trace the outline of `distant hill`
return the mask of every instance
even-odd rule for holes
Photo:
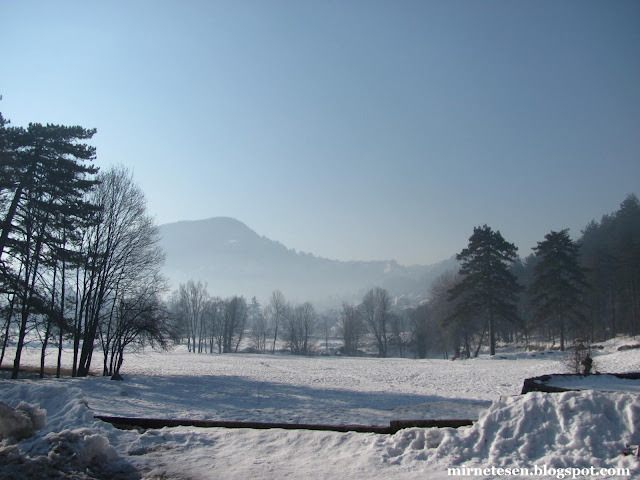
[[[323,258],[289,249],[280,243],[259,235],[240,221],[226,217],[216,217],[204,220],[178,222],[159,226],[162,237],[161,243],[167,254],[164,272],[174,288],[190,279],[207,281],[209,294],[222,297],[237,294],[250,298],[255,295],[263,305],[273,290],[280,289],[287,299],[297,302],[312,301],[320,307],[337,306],[343,301],[359,301],[367,290],[375,286],[386,287],[393,296],[403,297],[402,301],[415,304],[426,297],[431,283],[436,276],[445,271],[456,267],[456,260],[447,260],[434,265],[405,267],[394,261],[353,261],[345,262]]]

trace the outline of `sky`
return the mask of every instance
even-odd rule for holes
[[[403,264],[431,264],[461,252],[476,226],[487,224],[517,246],[523,258],[550,231],[568,228],[575,239],[588,222],[616,210],[629,193],[640,194],[640,1],[620,1],[328,0],[113,1],[109,2],[0,0],[0,110],[15,126],[38,122],[98,128],[92,143],[97,147],[97,165],[104,169],[117,164],[128,166],[147,197],[149,211],[160,224],[222,216],[235,217],[260,234],[299,250],[338,260],[396,260]]]

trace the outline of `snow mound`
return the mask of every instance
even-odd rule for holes
[[[117,451],[109,444],[109,440],[105,437],[87,429],[77,429],[73,430],[67,430],[57,433],[50,433],[43,439],[49,444],[48,457],[52,464],[57,465],[72,464],[76,467],[83,469],[91,465],[108,463],[119,458]]]
[[[472,427],[457,429],[443,429],[438,433],[409,429],[396,434],[387,448],[385,454],[388,461],[397,462],[403,459],[420,459],[434,462],[446,459],[449,465],[481,464],[499,467],[530,467],[534,465],[545,465],[550,468],[564,468],[571,467],[630,468],[632,472],[640,472],[640,461],[635,457],[627,457],[620,455],[625,443],[640,444],[640,396],[628,393],[608,393],[589,391],[550,394],[537,392],[495,401]]]
[[[92,471],[102,475],[106,472],[112,470],[110,463],[119,459],[119,455],[111,445],[106,437],[94,433],[90,430],[84,429],[77,429],[47,434],[40,442],[39,448],[28,448],[26,452],[22,451],[19,445],[0,446],[0,462],[3,466],[3,478],[9,479],[16,478],[66,478],[70,475],[74,478],[95,478]]]
[[[36,431],[43,429],[46,425],[46,412],[36,406],[28,404],[24,402],[20,402],[15,409],[3,402],[0,402],[0,440],[7,438],[12,438],[18,440],[31,437]]]
[[[98,478],[117,472],[119,478],[126,478],[131,469],[121,462],[119,455],[106,435],[113,427],[104,425],[93,418],[93,413],[86,404],[79,390],[66,388],[32,384],[28,385],[17,385],[2,394],[7,403],[0,402],[0,460],[3,479],[46,478]],[[27,403],[19,398],[24,398],[34,403]],[[10,407],[11,403],[18,404],[15,408]]]

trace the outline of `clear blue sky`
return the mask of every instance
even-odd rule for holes
[[[452,256],[466,246],[474,226],[487,223],[517,245],[522,257],[552,229],[570,228],[575,238],[588,221],[615,210],[628,193],[640,193],[640,1],[364,1],[346,0],[112,1],[108,2],[0,0],[0,111],[16,125],[51,122],[97,128],[98,166],[121,163],[132,168],[159,223],[219,216],[234,216],[259,233],[297,249],[336,259],[396,259],[403,264],[430,263]]]

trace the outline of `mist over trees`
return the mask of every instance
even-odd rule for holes
[[[359,307],[365,328],[374,337],[378,352],[379,357],[386,357],[388,349],[388,333],[390,327],[391,311],[391,299],[387,291],[379,287],[376,287],[368,292],[363,299]]]
[[[590,288],[586,301],[589,303],[585,328],[590,337],[612,337],[619,333],[640,334],[640,202],[636,195],[629,195],[622,203],[619,210],[603,217],[600,222],[593,221],[586,226],[579,241],[582,265],[586,268],[586,278]]]
[[[498,345],[515,344],[531,348],[546,344],[563,351],[576,338],[596,342],[620,333],[636,335],[640,333],[639,283],[640,203],[635,195],[628,195],[618,211],[588,224],[577,240],[572,240],[567,229],[548,232],[527,257],[519,259],[516,247],[488,225],[475,227],[466,247],[456,256],[460,266],[437,277],[418,306],[408,305],[381,286],[369,288],[358,303],[343,303],[340,309],[319,311],[309,302],[291,303],[280,290],[273,290],[263,308],[254,296],[249,304],[243,297],[211,298],[202,283],[189,282],[180,286],[172,301],[176,338],[185,339],[189,351],[226,353],[245,352],[267,353],[286,352],[297,355],[334,354],[349,356],[372,355],[380,356],[466,358],[478,356],[484,346],[494,356]]]
[[[126,353],[148,345],[164,348],[172,343],[185,343],[189,353],[229,354],[237,352],[358,355],[467,358],[478,355],[485,345],[493,356],[498,345],[517,344],[533,348],[545,344],[563,350],[577,338],[596,343],[619,334],[640,335],[640,202],[634,193],[627,196],[616,211],[586,225],[577,239],[572,239],[567,229],[546,233],[527,256],[519,259],[516,247],[488,225],[475,227],[467,245],[456,257],[460,268],[440,274],[424,294],[422,303],[410,305],[381,286],[362,288],[361,301],[344,302],[340,309],[319,311],[310,301],[292,302],[276,287],[262,306],[254,295],[249,302],[243,295],[215,296],[204,282],[191,280],[180,285],[167,299],[167,281],[159,274],[164,261],[159,228],[148,213],[144,195],[125,166],[99,171],[93,164],[97,151],[88,143],[97,131],[76,126],[29,124],[28,128],[13,127],[0,113],[0,365],[5,358],[9,345],[14,346],[12,377],[17,378],[25,345],[36,338],[40,349],[40,375],[44,374],[46,353],[56,347],[58,376],[65,344],[71,347],[73,376],[88,376],[95,355],[101,355],[103,375],[119,374]]]
[[[640,201],[632,193],[622,203],[619,210],[589,223],[576,240],[571,240],[568,229],[548,232],[526,258],[517,258],[515,247],[487,225],[476,227],[467,247],[457,257],[461,264],[459,270],[442,273],[433,283],[424,301],[416,307],[399,306],[396,299],[391,299],[389,312],[376,317],[373,299],[384,294],[378,288],[368,292],[360,305],[344,304],[337,317],[338,333],[343,342],[342,353],[355,356],[364,346],[380,355],[410,355],[416,358],[437,357],[467,358],[478,355],[482,347],[488,344],[489,353],[494,355],[497,344],[517,344],[534,348],[538,345],[550,345],[562,351],[576,338],[591,342],[603,341],[618,334],[640,335]]]
[[[490,285],[491,277],[488,273],[475,282],[479,272],[463,262],[458,274],[452,272],[441,275],[432,285],[429,300],[411,312],[425,323],[427,318],[436,329],[435,336],[443,338],[444,353],[451,351],[454,357],[469,357],[480,350],[490,320],[488,307],[498,307],[499,315],[493,318],[496,343],[551,344],[562,350],[576,337],[591,342],[602,341],[620,334],[640,335],[640,202],[635,194],[629,194],[618,211],[603,216],[600,222],[591,221],[574,242],[566,229],[546,234],[530,255],[523,259],[515,257],[513,250],[505,245],[501,261],[509,263],[507,271],[502,267],[494,287],[480,288],[483,284]],[[467,248],[457,256],[460,260],[475,259],[469,253],[490,246],[488,226],[476,228]],[[486,293],[505,287],[509,289],[489,301]],[[486,264],[481,261],[482,255],[477,256],[478,270],[490,266],[489,255],[485,254]],[[415,337],[422,340],[425,336],[416,328]],[[487,237],[479,244],[479,233]],[[417,348],[416,355],[421,356],[424,350]],[[523,288],[514,287],[514,281]]]
[[[350,356],[358,355],[361,344],[361,338],[364,333],[364,327],[363,318],[359,309],[355,306],[344,303],[340,314],[338,331],[343,343],[343,354]]]
[[[169,302],[169,306],[173,320],[172,335],[178,343],[186,338],[188,351],[200,353],[226,353],[237,352],[247,329],[248,309],[245,297],[235,296],[224,299],[213,297],[209,294],[206,283],[189,281],[185,284],[181,284],[178,290],[174,292]]]
[[[314,307],[308,301],[300,305],[287,305],[285,313],[284,335],[287,348],[292,354],[301,355],[307,355],[312,353],[311,336],[315,333],[317,321],[317,316]]]

